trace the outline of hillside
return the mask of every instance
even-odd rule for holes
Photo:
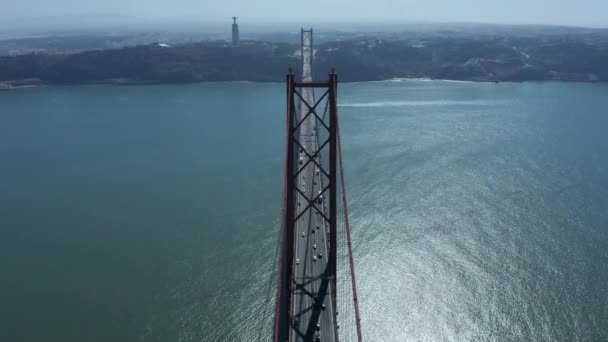
[[[339,70],[341,81],[364,81],[408,77],[422,77],[459,80],[492,81],[563,80],[576,81],[608,81],[608,42],[606,38],[590,35],[584,38],[570,39],[564,37],[462,38],[431,37],[420,39],[382,39],[371,37],[323,43],[317,46],[315,58],[315,78],[322,78],[333,65]],[[156,44],[115,49],[90,51],[67,55],[32,54],[0,58],[0,81],[38,79],[44,84],[90,84],[94,83],[143,84],[213,81],[283,81],[285,72],[290,65],[296,70],[299,63],[297,44],[246,41],[235,48],[221,41],[168,46]]]

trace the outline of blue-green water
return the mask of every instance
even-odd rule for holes
[[[283,85],[241,83],[130,87],[56,87],[0,92],[0,341],[268,341],[272,326],[274,289],[268,284],[274,267],[282,193],[285,93]],[[484,84],[431,81],[342,84],[339,90],[341,125],[365,341],[526,341],[608,341],[608,85],[552,83]]]

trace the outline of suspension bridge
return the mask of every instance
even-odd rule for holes
[[[301,29],[301,76],[299,82],[291,68],[286,76],[287,98],[287,116],[285,170],[282,219],[278,264],[278,280],[274,334],[274,341],[325,341],[353,340],[362,341],[355,273],[341,150],[337,105],[338,74],[332,69],[329,73],[327,81],[313,81],[313,62],[314,58],[313,31]],[[338,282],[338,275],[348,281]],[[349,335],[345,331],[355,332]]]

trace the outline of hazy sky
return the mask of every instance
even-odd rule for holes
[[[608,0],[380,0],[368,1],[346,0],[314,0],[302,1],[280,0],[0,0],[0,18],[12,18],[28,16],[91,15],[101,14],[135,16],[152,19],[183,16],[192,17],[228,17],[236,15],[244,19],[303,18],[323,20],[334,18],[345,20],[350,19],[360,19],[377,20],[382,19],[401,20],[450,21],[505,23],[557,24],[602,27],[608,27]]]

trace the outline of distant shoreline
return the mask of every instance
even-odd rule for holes
[[[44,85],[39,78],[28,78],[26,79],[20,79],[14,80],[0,81],[0,91],[8,91],[17,89],[30,88],[39,87]]]
[[[27,89],[51,87],[84,87],[101,86],[124,87],[155,86],[184,85],[207,84],[282,84],[282,82],[270,81],[200,81],[196,82],[178,82],[156,83],[106,83],[102,82],[94,83],[51,84],[24,85],[20,86],[3,87],[0,83],[0,92],[5,91],[15,91],[23,89]],[[390,78],[382,80],[356,81],[351,81],[339,82],[342,84],[377,83],[390,83],[409,82],[413,81],[430,82],[462,83],[471,84],[513,84],[536,83],[566,83],[589,84],[607,84],[608,82],[604,81],[581,81],[559,80],[536,80],[514,81],[490,81],[468,80],[443,79],[421,78]]]
[[[45,85],[41,84],[42,85],[30,85],[18,86],[4,87],[0,86],[0,91],[12,91],[21,89],[25,89],[38,88],[46,87],[49,85]]]

